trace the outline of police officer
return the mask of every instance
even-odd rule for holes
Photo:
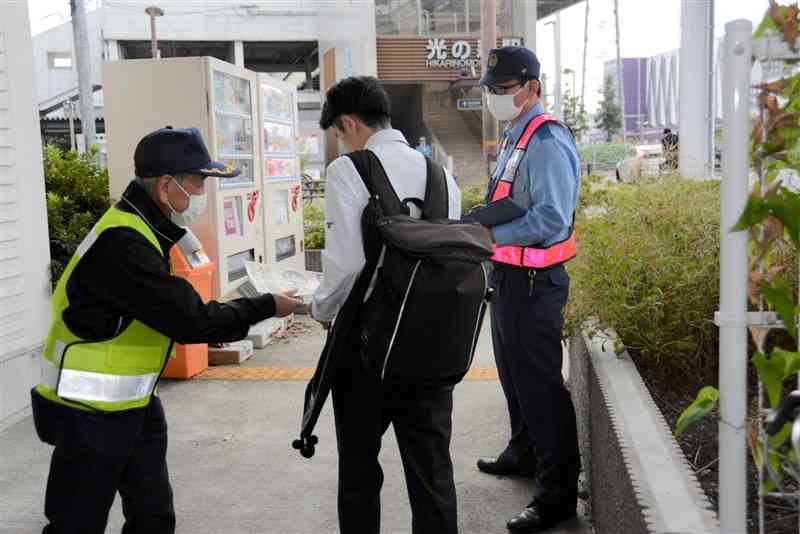
[[[506,525],[513,532],[540,532],[575,516],[580,463],[574,407],[562,378],[562,344],[563,311],[568,297],[569,278],[563,264],[575,255],[574,215],[579,191],[580,169],[575,143],[570,131],[557,119],[546,114],[541,102],[540,65],[534,53],[523,47],[505,47],[490,51],[487,70],[480,82],[488,93],[488,109],[499,121],[507,121],[495,171],[490,181],[487,210],[506,204],[502,213],[511,214],[511,218],[490,224],[495,244],[493,286],[495,291],[491,309],[493,344],[499,376],[508,404],[512,435],[507,446],[496,458],[483,458],[478,461],[480,471],[498,475],[520,475],[534,477],[535,493],[529,506]]]
[[[173,497],[166,464],[167,428],[163,409],[155,388],[175,343],[229,342],[246,337],[250,326],[272,316],[286,316],[302,301],[280,294],[238,299],[224,304],[213,301],[206,304],[186,280],[170,275],[169,249],[187,233],[185,227],[201,213],[205,205],[205,182],[207,177],[232,177],[239,173],[211,160],[198,130],[165,128],[144,136],[135,150],[136,179],[130,183],[119,202],[103,215],[78,248],[60,278],[53,297],[53,317],[42,358],[42,382],[31,391],[35,425],[41,440],[54,446],[47,487],[45,513],[49,521],[43,533],[103,534],[116,492],[120,491],[125,519],[124,534],[173,533],[175,528]]]

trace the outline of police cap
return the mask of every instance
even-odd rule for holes
[[[489,86],[498,85],[514,79],[522,80],[539,79],[540,71],[540,64],[535,54],[527,48],[518,46],[509,46],[496,49],[492,49],[489,53],[486,71],[480,81],[480,86]]]

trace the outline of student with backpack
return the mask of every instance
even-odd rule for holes
[[[317,438],[310,433],[331,385],[339,456],[338,510],[341,534],[369,534],[380,532],[380,491],[384,477],[378,459],[383,434],[392,423],[402,458],[412,510],[414,533],[457,533],[457,505],[450,450],[453,387],[469,369],[488,294],[487,261],[491,255],[490,233],[478,224],[459,222],[461,205],[459,188],[445,170],[411,147],[401,132],[390,127],[390,105],[388,96],[374,77],[353,77],[342,80],[328,91],[320,122],[324,130],[332,129],[350,153],[334,161],[327,170],[326,197],[326,248],[323,254],[324,281],[312,300],[311,315],[331,331],[316,374],[308,386],[301,438],[293,445],[307,457],[313,454]]]

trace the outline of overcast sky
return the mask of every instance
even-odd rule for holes
[[[680,46],[680,22],[681,0],[619,0],[621,35],[620,45],[622,57],[646,57],[676,49]],[[616,52],[613,10],[613,0],[590,0],[589,41],[587,59],[586,107],[589,112],[594,112],[600,99],[598,91],[602,83],[603,65],[607,60],[615,58]],[[562,11],[562,68],[576,70],[576,84],[580,92],[584,36],[584,17],[586,2],[582,2]],[[715,0],[715,35],[723,36],[725,23],[740,18],[751,20],[755,24],[760,22],[769,0]],[[33,34],[40,32],[69,20],[69,0],[28,0]],[[553,24],[547,24],[554,16],[539,22],[537,30],[537,52],[542,64],[542,69],[551,79],[554,72],[554,49]],[[188,0],[159,0],[154,2],[167,9],[170,4],[185,6]],[[563,90],[572,85],[572,76],[562,77]],[[215,0],[212,4],[218,6],[225,2],[239,0]],[[90,6],[96,5],[100,0],[86,0]]]

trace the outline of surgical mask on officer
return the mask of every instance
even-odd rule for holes
[[[181,185],[177,179],[173,179],[175,184],[188,198],[188,206],[183,212],[179,212],[168,202],[171,212],[171,217],[172,222],[179,226],[188,226],[194,222],[205,210],[207,206],[207,193],[197,194],[190,194]]]
[[[489,93],[487,96],[487,105],[490,112],[498,121],[509,121],[518,117],[524,108],[525,102],[518,106],[515,103],[515,97],[522,91],[527,90],[527,84],[523,84],[515,93],[500,95]]]

